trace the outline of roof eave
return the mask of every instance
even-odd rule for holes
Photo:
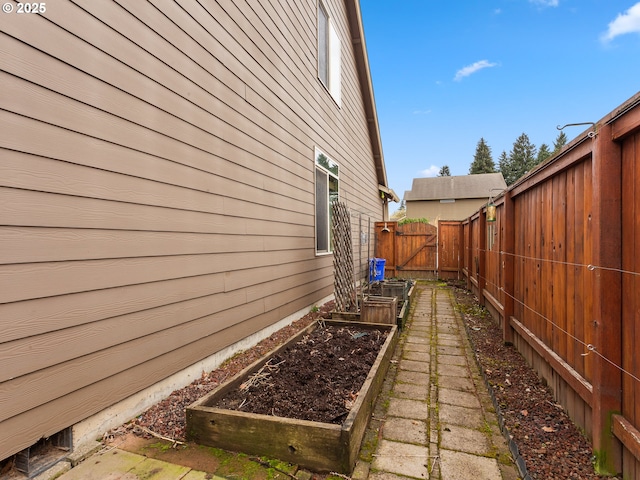
[[[398,196],[394,191],[394,190],[383,185],[379,184],[378,186],[379,190],[384,198],[393,202],[398,203],[400,202],[400,198]]]
[[[356,63],[365,112],[366,119],[377,176],[379,184],[388,188],[388,184],[384,160],[381,139],[371,76],[370,71],[364,35],[364,30],[359,2],[359,0],[345,0]]]

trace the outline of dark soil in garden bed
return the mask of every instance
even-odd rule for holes
[[[184,441],[186,437],[186,407],[199,399],[274,349],[283,344],[293,336],[317,320],[330,317],[330,313],[334,307],[335,302],[331,301],[313,310],[293,323],[277,331],[251,348],[239,353],[223,363],[220,367],[210,372],[204,372],[201,377],[185,387],[174,391],[171,395],[151,407],[129,424],[109,433],[116,436],[132,429],[137,432],[142,432],[146,429],[160,436],[180,441]],[[150,436],[149,432],[140,434]]]
[[[387,337],[388,331],[359,329],[357,325],[349,326],[324,325],[320,323],[318,327],[270,358],[266,364],[255,373],[247,377],[239,387],[229,392],[212,406],[227,409],[281,417],[327,423],[341,424],[354,404],[376,358]]]
[[[539,377],[515,348],[504,344],[500,328],[485,309],[480,306],[475,295],[451,281],[452,288],[480,366],[492,389],[504,419],[504,423],[517,446],[532,479],[556,480],[577,479],[585,480],[611,478],[599,476],[594,472],[591,445],[561,406],[555,402],[553,392]]]

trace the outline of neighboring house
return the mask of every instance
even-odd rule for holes
[[[481,206],[487,203],[490,196],[496,196],[508,187],[501,173],[492,173],[461,176],[446,176],[431,178],[413,178],[412,189],[405,192],[406,218],[427,218],[431,224],[437,225],[438,220],[462,220],[474,213]]]
[[[387,183],[358,0],[348,0],[169,2],[71,0],[46,3],[45,12],[1,15],[0,184],[0,461],[52,435],[73,433],[74,447],[129,419],[240,349],[246,348],[332,296],[333,288],[329,201],[337,198],[373,222],[386,219],[387,200],[397,198]]]

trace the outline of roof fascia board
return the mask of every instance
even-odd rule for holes
[[[372,81],[369,65],[359,0],[345,0],[346,7],[351,34],[351,41],[353,46],[361,91],[363,99],[366,120],[379,184],[388,187],[388,183],[387,178],[383,155],[382,145],[377,114]]]

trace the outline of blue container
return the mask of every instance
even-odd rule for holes
[[[369,282],[380,281],[384,281],[384,275],[385,269],[386,259],[380,258],[371,258],[369,262]]]

